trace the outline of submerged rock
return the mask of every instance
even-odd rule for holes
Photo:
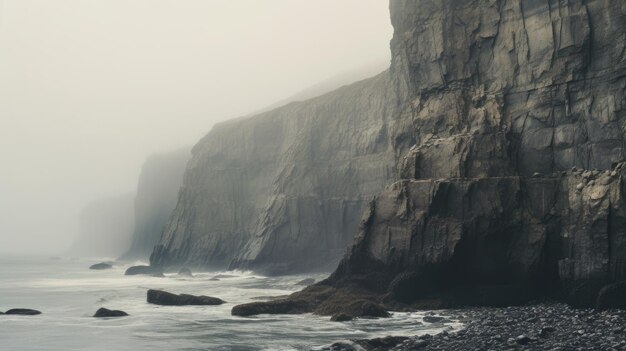
[[[202,296],[198,296],[183,294],[178,295],[164,291],[150,289],[147,293],[147,302],[153,304],[171,306],[196,305],[220,305],[224,303],[224,301],[216,297]]]
[[[101,270],[110,269],[112,268],[112,264],[111,264],[103,262],[101,263],[94,264],[89,267],[89,269],[94,270]]]
[[[18,308],[14,308],[16,309],[11,309],[6,311],[5,314],[8,315],[37,315],[41,314],[41,312],[37,310],[32,309]]]
[[[125,312],[120,310],[110,310],[106,308],[99,308],[96,312],[93,317],[99,318],[114,317],[122,317],[127,316],[129,315]]]
[[[163,275],[163,273],[161,269],[153,266],[137,265],[139,266],[133,266],[129,268],[125,271],[125,275]]]

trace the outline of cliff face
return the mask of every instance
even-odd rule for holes
[[[392,78],[406,104],[400,115],[402,126],[392,138],[402,159],[398,164],[400,179],[370,202],[352,249],[326,284],[341,286],[358,285],[396,302],[413,303],[435,298],[466,303],[509,304],[540,294],[562,291],[575,303],[591,305],[601,285],[626,278],[626,208],[624,176],[626,117],[626,1],[593,0],[552,1],[548,0],[427,0],[413,1],[393,0],[390,6],[395,33],[392,42]],[[451,296],[462,290],[462,296]]]
[[[134,221],[133,216],[133,194],[126,195],[102,199],[95,201],[86,206],[81,212],[79,218],[79,236],[77,237],[70,250],[70,254],[75,256],[90,257],[116,257],[127,248],[131,240]]]
[[[602,285],[626,279],[626,202],[624,197],[626,109],[626,2],[603,0],[394,0],[389,5],[395,32],[391,43],[392,63],[389,72],[316,99],[288,106],[255,117],[219,125],[195,149],[175,213],[150,260],[155,265],[186,264],[263,268],[279,271],[284,267],[303,269],[334,260],[351,238],[357,212],[366,209],[353,246],[329,280],[292,297],[306,302],[308,311],[328,311],[332,301],[345,301],[345,292],[355,292],[391,304],[511,304],[542,294],[564,294],[573,304],[592,305]],[[377,194],[367,207],[364,201]]]
[[[194,147],[175,210],[151,257],[151,264],[164,266],[183,265],[219,268],[252,268],[274,273],[334,267],[353,238],[363,207],[395,174],[396,155],[390,137],[395,126],[393,119],[397,102],[390,75],[386,72],[375,77],[341,88],[334,92],[303,102],[296,102],[259,115],[216,125],[210,133]]]
[[[126,259],[141,259],[149,257],[154,246],[162,233],[163,229],[176,205],[178,192],[181,185],[185,167],[190,157],[190,150],[186,148],[176,151],[150,156],[143,165],[138,182],[137,194],[134,200],[134,215],[135,221],[130,248],[121,258]]]

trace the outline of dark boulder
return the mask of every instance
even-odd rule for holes
[[[341,298],[330,298],[318,305],[316,307],[314,312],[318,314],[327,315],[344,314],[353,317],[357,317],[376,318],[380,317],[385,318],[390,316],[385,307],[377,303],[367,299],[362,299],[357,296],[351,298],[342,296]]]
[[[311,278],[306,278],[308,279],[304,279],[296,283],[295,285],[303,286],[307,286],[311,285],[315,283],[315,279]]]
[[[179,295],[159,290],[150,289],[147,293],[147,302],[153,304],[171,306],[198,305],[220,305],[224,303],[224,301],[218,298],[206,296],[197,296],[185,294],[181,294]]]
[[[330,320],[332,321],[339,322],[350,321],[354,318],[351,316],[343,313],[339,313],[332,316]]]
[[[519,335],[515,340],[518,344],[523,345],[524,345],[528,344],[531,340],[531,338],[526,335]]]
[[[372,296],[362,294],[357,291],[348,291],[324,285],[324,281],[318,284],[310,286],[301,291],[292,294],[286,297],[283,297],[269,301],[255,302],[234,306],[231,312],[232,315],[245,316],[264,314],[291,314],[312,313],[327,316],[331,316],[343,314],[352,318],[359,317],[389,317],[390,315],[385,307],[377,302]]]
[[[5,312],[6,315],[37,315],[41,314],[41,312],[37,310],[21,308],[14,308],[16,309],[11,309]]]
[[[127,269],[125,273],[125,275],[153,275],[160,274],[162,275],[163,273],[161,269],[154,266],[150,266],[141,265],[137,266],[133,266]]]
[[[111,310],[104,308],[99,308],[96,312],[93,317],[99,318],[118,317],[122,317],[127,316],[129,315],[125,312],[120,310]]]
[[[89,269],[94,270],[100,270],[111,269],[112,267],[112,265],[111,264],[102,262],[103,263],[98,263],[90,266]]]
[[[193,275],[190,269],[185,267],[184,267],[180,269],[178,273],[179,276],[192,277],[193,277]]]
[[[310,301],[302,300],[282,299],[280,300],[262,302],[256,302],[238,305],[233,307],[231,311],[231,315],[242,316],[249,316],[261,314],[294,314],[309,313],[313,311],[313,305]]]
[[[626,309],[626,282],[620,282],[605,286],[599,291],[596,302],[596,308],[601,309],[610,309],[615,308],[622,309]]]

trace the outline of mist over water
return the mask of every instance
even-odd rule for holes
[[[194,144],[217,122],[263,109],[320,83],[361,67],[384,67],[389,60],[389,41],[392,32],[386,1],[372,0],[296,2],[288,0],[259,1],[141,0],[0,0],[0,253],[53,253],[67,250],[79,233],[79,215],[91,202],[135,192],[141,166],[149,155]]]

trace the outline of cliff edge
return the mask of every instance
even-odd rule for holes
[[[365,204],[395,176],[397,156],[390,136],[394,134],[397,100],[389,72],[384,72],[374,77],[341,88],[333,92],[302,102],[294,102],[268,112],[219,124],[193,148],[175,210],[151,256],[151,264],[165,267],[180,266],[253,269],[273,274],[334,268],[351,242]]]

